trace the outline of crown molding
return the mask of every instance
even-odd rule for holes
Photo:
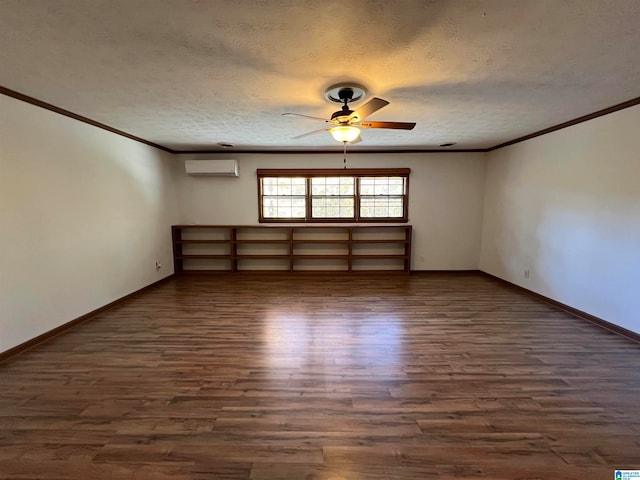
[[[152,142],[107,125],[75,113],[40,100],[2,86],[0,86],[0,94],[2,94],[33,105],[59,114],[90,125],[147,145],[151,146],[170,153],[177,153],[169,148]]]
[[[635,98],[621,103],[568,121],[515,139],[486,149],[487,152],[489,152],[512,145],[540,136],[560,130],[569,127],[606,115],[640,104],[640,97]]]
[[[243,149],[205,150],[187,150],[173,149],[147,140],[67,110],[5,87],[0,86],[0,94],[8,96],[110,132],[173,154],[222,154],[226,153],[235,154],[319,154],[342,153],[341,149],[326,148],[314,149]],[[412,148],[408,149],[390,148],[371,150],[350,150],[349,155],[362,154],[380,154],[421,153],[483,153],[490,152],[569,127],[640,104],[640,96],[621,103],[547,128],[488,148],[474,149],[452,149]]]

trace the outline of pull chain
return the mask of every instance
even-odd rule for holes
[[[346,156],[346,149],[347,141],[343,142],[343,159],[344,169],[347,169]]]

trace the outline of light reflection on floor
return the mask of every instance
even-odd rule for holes
[[[386,366],[397,365],[402,351],[402,320],[396,316],[387,314],[370,314],[356,319],[347,315],[322,312],[311,315],[289,309],[285,310],[272,308],[267,310],[265,315],[264,338],[266,362],[270,367],[295,369],[311,365],[318,367],[339,365],[348,366]]]

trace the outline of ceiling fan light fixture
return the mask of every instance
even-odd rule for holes
[[[344,143],[353,141],[359,137],[360,133],[360,129],[356,127],[352,126],[337,126],[330,129],[330,133],[336,141]]]

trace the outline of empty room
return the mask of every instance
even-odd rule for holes
[[[253,479],[355,480],[359,479],[640,480],[640,2],[633,0],[264,1],[252,0],[0,0],[0,479]]]

